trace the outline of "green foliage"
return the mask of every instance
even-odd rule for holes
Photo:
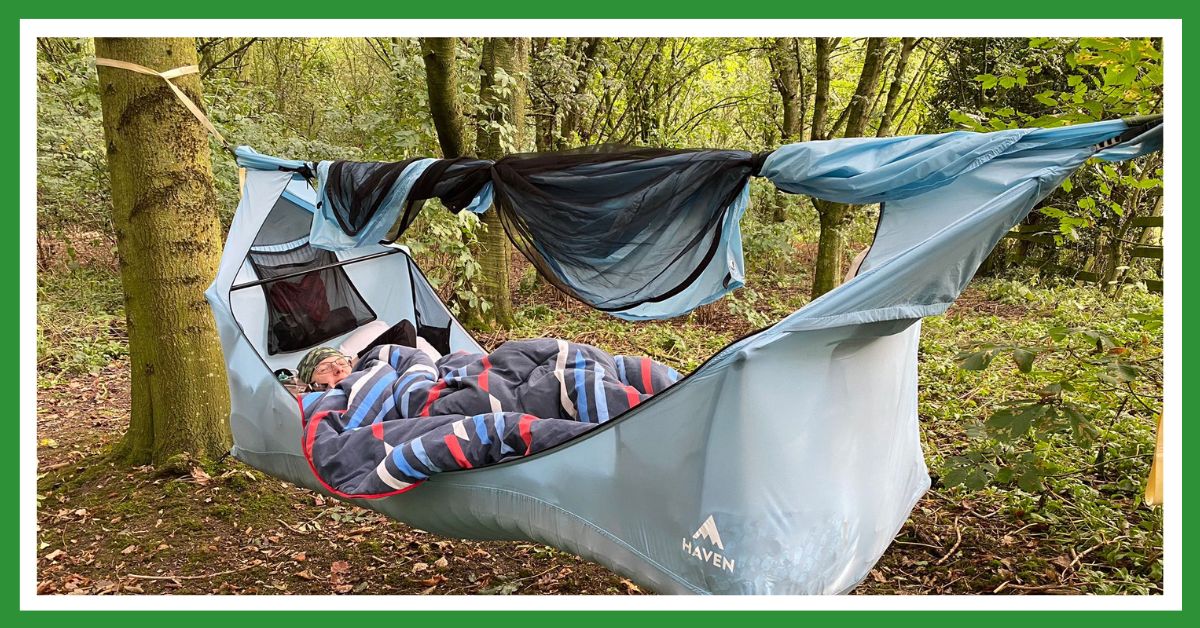
[[[39,273],[38,296],[37,362],[39,379],[46,383],[53,382],[63,375],[97,372],[114,361],[128,355],[122,294],[118,277],[109,270],[79,266],[54,272]]]
[[[91,66],[94,53],[89,39],[40,39],[37,69],[38,93],[38,122],[37,133],[38,155],[38,233],[64,243],[63,230],[111,234],[109,182],[100,115],[100,103]]]
[[[948,458],[944,483],[978,489],[990,482],[1005,484],[1014,482],[1027,491],[1041,491],[1046,475],[1086,474],[1102,464],[1109,448],[1108,438],[1119,421],[1139,419],[1150,423],[1161,410],[1161,402],[1154,392],[1162,388],[1161,342],[1151,338],[1161,333],[1161,304],[1150,302],[1108,324],[1089,326],[1052,325],[1034,343],[973,342],[956,356],[960,369],[982,372],[996,364],[996,357],[1008,357],[1018,372],[1020,385],[1011,397],[998,401],[986,419],[973,425],[969,434],[975,442],[968,453]],[[1077,455],[1063,455],[1063,451],[1093,451],[1094,465],[1079,465]]]
[[[949,110],[948,117],[956,126],[980,132],[1015,128],[1050,127],[1161,113],[1163,90],[1161,41],[1149,39],[1089,38],[1076,39],[1032,38],[1019,45],[1019,40],[1007,40],[995,49],[995,70],[973,76],[983,98],[966,107]],[[1043,232],[1053,237],[1052,261],[1100,274],[1103,282],[1111,282],[1132,265],[1127,244],[1141,234],[1130,229],[1134,217],[1149,215],[1161,193],[1161,157],[1153,156],[1116,165],[1093,161],[1047,199],[1031,222],[1047,225]]]
[[[492,305],[480,296],[478,288],[480,265],[471,254],[471,247],[478,243],[479,233],[487,228],[472,212],[449,213],[435,201],[431,201],[429,208],[421,214],[406,234],[404,242],[409,248],[434,287],[447,303],[454,316],[462,315],[464,307],[475,308],[485,313]]]

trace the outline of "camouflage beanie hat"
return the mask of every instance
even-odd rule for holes
[[[312,378],[317,367],[322,361],[330,357],[343,355],[338,351],[331,347],[324,346],[315,348],[308,352],[300,362],[297,368],[300,379],[307,384],[312,382]]]

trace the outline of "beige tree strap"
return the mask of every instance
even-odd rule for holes
[[[1163,491],[1162,482],[1163,470],[1163,448],[1162,416],[1160,412],[1158,417],[1156,443],[1154,456],[1144,496],[1144,503],[1151,506],[1160,506],[1163,502]]]
[[[199,67],[195,65],[184,66],[163,72],[159,72],[141,65],[128,62],[98,57],[95,62],[97,66],[113,67],[162,78],[175,94],[187,108],[221,143],[228,150],[232,150],[228,143],[198,106],[179,88],[170,80],[182,76],[199,73]]]

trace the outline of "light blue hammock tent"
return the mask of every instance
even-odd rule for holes
[[[685,594],[830,594],[847,592],[868,574],[930,484],[919,441],[917,406],[917,355],[920,318],[945,312],[1001,237],[1089,157],[1117,161],[1161,149],[1161,119],[1101,122],[1060,128],[809,142],[781,147],[768,156],[758,172],[784,191],[853,204],[882,204],[875,240],[856,277],[777,323],[727,346],[680,382],[604,425],[548,451],[497,466],[438,474],[410,493],[354,502],[414,526],[450,538],[523,540],[550,545],[599,563],[655,592]],[[237,153],[247,177],[217,276],[206,294],[218,323],[232,395],[233,455],[260,470],[304,487],[323,492],[301,451],[301,418],[296,399],[273,376],[274,369],[293,368],[307,349],[269,338],[265,280],[295,266],[320,273],[355,325],[370,320],[418,320],[425,326],[449,328],[451,350],[482,350],[451,315],[402,246],[364,244],[294,260],[313,236],[318,195],[296,171],[304,162],[267,157],[244,148]],[[742,262],[735,219],[723,221],[721,238],[734,240],[715,265]],[[489,187],[480,191],[473,210],[488,203]],[[646,317],[680,314],[682,310],[649,312]]]

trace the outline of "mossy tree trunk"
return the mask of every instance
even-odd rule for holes
[[[853,217],[853,206],[827,201],[813,199],[820,218],[821,229],[812,292],[814,299],[840,285],[843,273],[842,268],[845,250],[846,229]],[[884,38],[867,38],[864,63],[855,92],[848,105],[830,131],[835,131],[844,122],[846,126],[842,137],[859,137],[863,135],[872,110],[886,46]],[[829,86],[829,56],[837,42],[819,39],[816,45],[817,69],[816,103],[814,110],[813,139],[826,139],[830,134],[821,129],[826,118]]]
[[[215,275],[221,250],[220,232],[207,132],[161,79],[116,68],[98,67],[98,74],[115,225],[128,328],[132,381],[130,426],[116,452],[130,464],[174,465],[186,459],[211,460],[227,452],[231,442],[228,422],[229,398],[221,350],[211,312],[203,294]],[[198,62],[194,38],[97,38],[96,56],[130,62],[163,71]],[[201,103],[200,78],[194,74],[173,80],[195,103]]]
[[[525,142],[526,85],[530,42],[529,38],[489,38],[484,41],[481,60],[480,96],[485,112],[479,120],[476,145],[478,157],[497,160],[510,153],[523,150]],[[513,312],[509,274],[511,266],[512,249],[497,211],[491,210],[482,215],[487,230],[481,234],[475,254],[481,269],[479,287],[480,295],[489,305],[488,309],[475,308],[467,313],[468,324],[480,328],[510,327],[513,323]]]
[[[807,97],[803,89],[803,70],[799,57],[799,43],[797,38],[783,37],[773,39],[769,58],[773,71],[773,83],[781,98],[782,116],[781,130],[779,145],[801,141],[803,133],[804,111]],[[785,222],[787,215],[784,193],[776,190],[772,198],[772,218],[774,222]]]
[[[456,57],[457,43],[456,38],[421,38],[421,47],[426,75],[430,110],[434,123],[443,157],[449,159],[463,156],[467,151],[465,140],[463,116],[458,101],[458,77]]]

